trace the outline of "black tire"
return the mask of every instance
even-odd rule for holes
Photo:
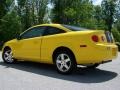
[[[6,48],[3,50],[2,57],[3,61],[8,64],[10,64],[15,63],[15,59],[13,58],[12,51],[10,48]]]
[[[75,58],[73,54],[68,50],[64,50],[62,51],[57,51],[54,56],[54,61],[56,68],[58,72],[58,73],[65,74],[70,74],[76,69],[77,65],[75,61]],[[65,58],[62,58],[62,54],[63,56]],[[59,66],[61,65],[61,69],[60,68]],[[65,70],[61,70],[62,69],[67,69]],[[57,62],[59,61],[59,63]],[[59,60],[58,59],[59,57]],[[60,61],[60,59],[61,59],[61,60]]]
[[[94,65],[86,66],[88,69],[93,69],[97,68],[100,64],[92,64]]]

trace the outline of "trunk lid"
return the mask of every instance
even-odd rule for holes
[[[107,44],[114,44],[114,39],[112,33],[111,33],[108,31],[99,30],[95,30],[91,33],[90,37],[95,36],[99,37],[98,38],[98,42],[94,42],[96,43]],[[95,41],[91,39],[93,42]]]

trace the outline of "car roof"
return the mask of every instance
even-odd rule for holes
[[[52,24],[41,24],[30,27],[29,29],[36,27],[43,26],[49,26],[54,27],[65,30],[66,31],[72,31],[66,28],[61,24],[54,24],[50,23]]]
[[[50,26],[57,27],[61,27],[63,25],[59,24],[38,24],[40,25],[36,25],[32,27],[43,26]]]

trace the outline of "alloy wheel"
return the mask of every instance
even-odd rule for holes
[[[58,55],[56,62],[57,68],[62,72],[67,72],[71,67],[71,62],[70,57],[66,54],[62,53]]]
[[[3,57],[5,61],[5,62],[10,63],[14,62],[13,55],[12,51],[11,50],[8,50],[4,51]]]

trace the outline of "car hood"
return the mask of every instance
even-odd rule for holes
[[[14,40],[11,40],[5,43],[11,43],[16,42],[16,39],[12,39]]]
[[[4,46],[7,46],[5,45],[11,44],[17,41],[17,39],[12,39],[14,40],[7,41]]]

